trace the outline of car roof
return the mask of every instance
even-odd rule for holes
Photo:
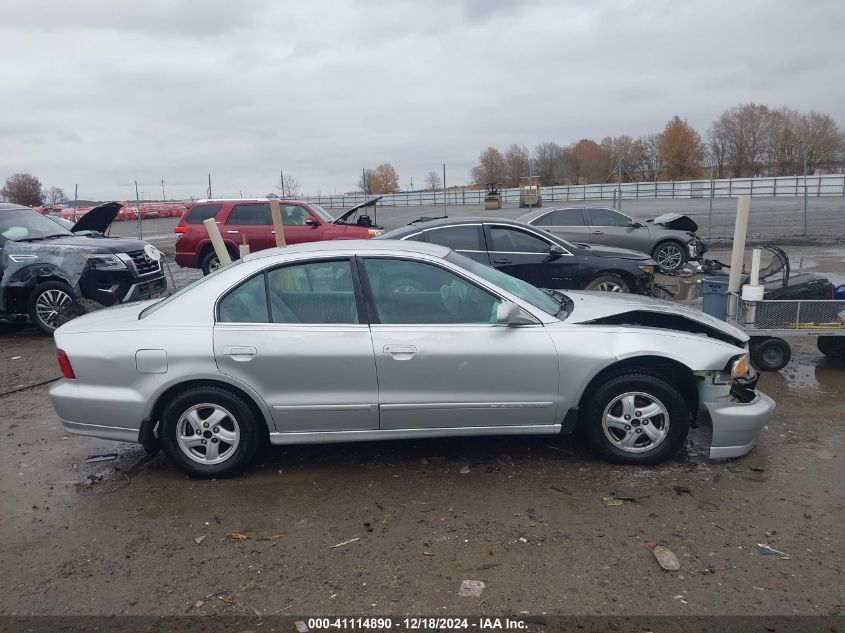
[[[521,227],[525,227],[526,223],[518,220],[489,216],[466,216],[468,217],[448,218],[443,218],[435,219],[410,225],[389,231],[376,239],[392,239],[396,236],[404,236],[424,231],[433,228],[444,226],[450,226],[466,224],[490,223],[503,224]]]
[[[267,249],[250,254],[243,258],[244,263],[272,256],[282,254],[314,253],[318,254],[326,252],[351,253],[381,251],[417,253],[430,255],[443,258],[452,250],[446,247],[434,244],[411,241],[363,239],[359,240],[332,240],[302,243],[280,248]]]
[[[277,200],[280,204],[291,203],[302,203],[309,204],[307,200],[276,198],[268,198],[213,198],[196,200],[191,204],[222,203],[253,203],[257,202],[261,203],[265,203],[271,200]]]
[[[13,210],[30,210],[35,211],[31,208],[23,205],[19,205],[14,203],[10,203],[0,202],[0,211]]]

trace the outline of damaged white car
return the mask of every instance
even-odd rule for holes
[[[679,451],[699,413],[708,412],[713,428],[711,458],[739,457],[752,449],[758,431],[772,416],[775,402],[755,389],[757,376],[749,364],[744,333],[698,311],[641,296],[583,292],[544,291],[435,244],[387,240],[322,242],[263,251],[234,262],[164,300],[112,308],[78,318],[56,331],[57,354],[64,377],[49,390],[55,408],[67,432],[141,443],[151,452],[162,448],[170,460],[196,477],[223,477],[247,468],[264,445],[451,436],[581,433],[597,453],[614,463],[657,464]]]

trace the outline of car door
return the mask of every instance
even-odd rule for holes
[[[540,233],[505,224],[485,223],[485,234],[492,266],[506,273],[540,288],[568,289],[580,287],[578,282],[579,270],[577,258],[571,253]],[[552,252],[553,246],[563,252]]]
[[[224,239],[233,242],[237,245],[248,244],[251,252],[267,249],[275,246],[275,241],[270,232],[269,213],[269,207],[267,203],[234,203],[222,229]]]
[[[298,243],[318,241],[323,239],[323,231],[322,224],[317,220],[309,209],[302,205],[285,203],[280,208],[284,230],[286,244],[290,245]]]
[[[615,210],[603,208],[586,208],[592,244],[609,246],[648,251],[648,230],[644,227],[638,228],[634,219]],[[639,245],[641,239],[645,238],[645,244]]]
[[[379,387],[380,429],[399,429],[552,425],[556,423],[559,388],[558,357],[550,337],[542,324],[513,327],[496,324],[496,312],[500,298],[453,271],[438,264],[413,258],[363,257],[361,271],[370,308],[371,329]]]
[[[349,259],[341,258],[288,264],[257,274],[230,291],[219,300],[214,335],[214,351],[219,370],[253,387],[267,403],[279,432],[309,432],[369,430],[378,428],[378,397],[373,350],[369,329],[356,293],[352,265]]]
[[[568,207],[554,210],[531,221],[532,226],[548,231],[564,239],[576,243],[590,243],[590,237],[589,228],[586,221],[584,207]]]
[[[484,264],[490,265],[490,259],[486,247],[482,223],[477,223],[433,227],[423,232],[427,241],[448,247],[459,253]]]

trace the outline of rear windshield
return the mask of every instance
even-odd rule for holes
[[[187,213],[185,220],[187,224],[200,224],[205,220],[214,217],[219,212],[222,207],[222,204],[200,204],[195,206]]]

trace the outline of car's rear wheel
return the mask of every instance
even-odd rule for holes
[[[690,416],[688,408],[682,396],[674,386],[659,376],[630,369],[603,382],[588,398],[584,406],[579,428],[583,437],[598,454],[609,461],[620,464],[651,465],[662,462],[674,454],[682,447],[689,429]]]
[[[266,442],[266,432],[248,404],[239,396],[223,388],[209,386],[190,389],[182,393],[165,406],[161,416],[160,435],[162,448],[168,459],[193,477],[202,478],[222,478],[238,474],[250,465]]]
[[[75,295],[73,290],[68,284],[57,281],[50,281],[38,285],[29,296],[28,305],[28,311],[31,321],[39,330],[48,335],[52,335],[62,322],[60,318],[63,311],[71,307],[75,300]]]
[[[820,352],[826,356],[836,358],[845,358],[845,337],[819,336],[817,339],[817,346]]]
[[[620,277],[616,275],[608,274],[606,275],[601,275],[595,278],[588,283],[585,288],[587,290],[601,291],[617,293],[630,293],[631,291],[627,283]]]
[[[211,249],[204,257],[201,263],[201,268],[203,275],[207,275],[221,267],[221,263],[215,251]]]
[[[684,246],[678,242],[672,241],[667,241],[658,245],[651,255],[663,272],[674,272],[679,270],[683,267],[687,260],[687,254]]]

